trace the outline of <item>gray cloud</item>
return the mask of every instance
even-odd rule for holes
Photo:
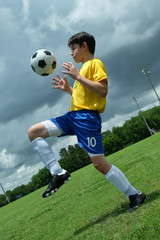
[[[112,103],[110,105],[111,108],[110,115],[107,114],[106,118],[110,118],[114,116],[115,112],[115,108],[117,114],[122,114],[130,112],[135,110],[134,104],[131,104],[133,96],[138,98],[147,94],[147,91],[151,90],[151,86],[145,75],[142,74],[142,68],[144,67],[152,72],[150,76],[155,87],[158,87],[160,84],[158,75],[159,73],[160,63],[159,59],[160,53],[159,43],[160,37],[160,31],[157,30],[155,35],[146,40],[145,39],[139,42],[133,43],[123,47],[105,56],[103,60],[106,65],[108,69],[108,76],[110,84],[109,98],[112,99]],[[156,101],[156,96],[153,96],[152,101]],[[151,104],[148,101],[147,104]]]

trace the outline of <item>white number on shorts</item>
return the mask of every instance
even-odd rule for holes
[[[88,142],[88,147],[91,147],[89,146],[94,147],[96,146],[96,139],[93,137],[90,138],[90,137],[87,138]]]

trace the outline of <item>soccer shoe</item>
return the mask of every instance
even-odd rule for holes
[[[51,180],[46,190],[42,195],[43,198],[48,197],[50,195],[54,194],[54,192],[56,192],[66,181],[71,179],[70,174],[70,173],[66,171],[65,173],[60,175],[56,174],[54,174],[51,178]]]
[[[132,195],[129,196],[130,203],[129,208],[129,212],[132,212],[138,209],[140,205],[141,205],[145,202],[146,198],[146,195],[143,193],[139,192],[138,194]]]

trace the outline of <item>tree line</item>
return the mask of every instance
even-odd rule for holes
[[[129,120],[125,121],[125,123],[121,126],[113,127],[112,131],[108,130],[102,133],[103,144],[105,156],[107,156],[126,147],[146,138],[152,135],[151,134],[146,124],[147,121],[148,127],[154,131],[152,132],[160,131],[160,107],[157,106],[149,110],[143,112],[139,112],[138,116],[133,117]],[[91,161],[88,155],[83,148],[80,148],[78,144],[73,145],[75,146],[70,145],[66,148],[62,148],[59,153],[60,157],[59,164],[65,169],[71,173],[91,163]],[[48,184],[51,176],[49,170],[45,166],[42,170],[41,168],[38,173],[32,177],[31,182],[27,183],[29,184],[19,186],[12,190],[13,191],[7,190],[6,194],[11,202],[16,201],[15,200],[32,192]],[[1,193],[0,198],[0,207],[5,206],[8,202],[5,195]],[[142,113],[146,121],[145,123],[144,118],[143,120]]]

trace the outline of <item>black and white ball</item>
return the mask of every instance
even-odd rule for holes
[[[30,61],[31,67],[35,73],[36,73],[42,76],[47,76],[53,73],[56,68],[56,66],[57,62],[55,57],[52,52],[46,49],[39,49],[41,50],[37,50],[32,56]]]

